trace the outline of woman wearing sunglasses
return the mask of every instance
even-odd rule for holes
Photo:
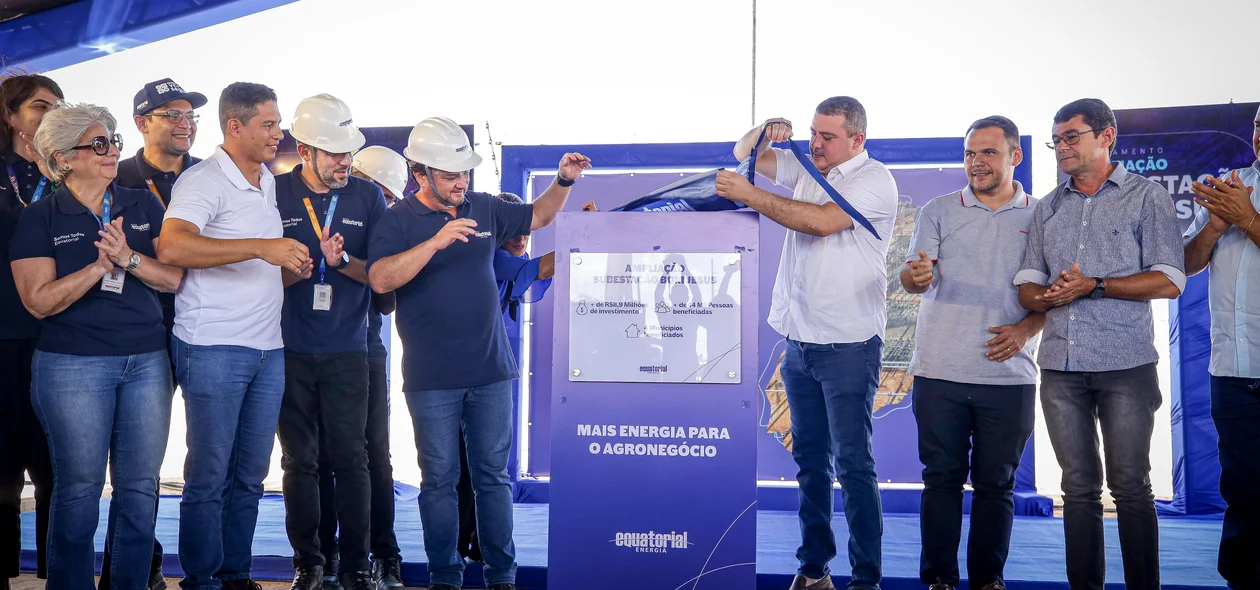
[[[108,529],[113,549],[110,568],[113,587],[146,588],[153,542],[157,478],[167,442],[173,388],[157,291],[175,291],[183,271],[157,262],[154,251],[165,212],[155,196],[145,190],[120,188],[114,183],[121,145],[114,118],[106,109],[92,105],[65,106],[46,114],[33,140],[37,155],[61,188],[23,210],[10,250],[12,272],[24,306],[40,321],[41,331],[32,362],[32,405],[47,435],[54,475],[48,554],[49,588],[93,588],[94,540],[106,467],[110,467],[112,488]]]

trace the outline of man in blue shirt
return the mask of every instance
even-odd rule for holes
[[[1193,186],[1198,206],[1194,222],[1185,234],[1186,273],[1190,275],[1209,269],[1212,348],[1210,365],[1211,411],[1219,439],[1220,494],[1227,503],[1218,558],[1218,571],[1232,588],[1260,588],[1260,445],[1260,332],[1260,281],[1260,220],[1260,191],[1254,190],[1260,182],[1260,160],[1249,167]],[[1254,120],[1253,149],[1260,158],[1260,111]]]
[[[1081,99],[1064,106],[1055,114],[1051,148],[1055,150],[1060,171],[1071,176],[1036,205],[1021,269],[1014,278],[1023,308],[1047,315],[1038,361],[1041,368],[1041,398],[1049,436],[1062,471],[1067,577],[1072,588],[1102,588],[1105,576],[1102,491],[1103,473],[1097,433],[1100,429],[1106,449],[1106,481],[1115,501],[1126,588],[1159,588],[1158,526],[1150,480],[1150,446],[1155,414],[1162,402],[1157,373],[1151,300],[1179,297],[1185,282],[1181,232],[1169,193],[1159,184],[1128,172],[1110,161],[1118,131],[1114,112],[1099,99]]]
[[[299,102],[291,130],[303,163],[276,178],[277,203],[286,237],[299,241],[321,258],[314,268],[301,275],[286,271],[282,326],[285,344],[285,390],[277,431],[281,445],[287,535],[294,550],[294,590],[317,590],[323,583],[325,561],[320,538],[319,450],[322,436],[334,482],[339,539],[340,571],[327,573],[339,576],[343,588],[367,590],[372,586],[369,559],[370,484],[366,440],[368,397],[367,326],[370,298],[365,265],[370,236],[385,208],[382,192],[372,183],[350,176],[351,154],[366,143],[344,102],[323,93]]]
[[[458,528],[456,483],[459,477],[459,432],[463,426],[477,503],[486,580],[490,590],[515,590],[515,551],[512,539],[512,500],[507,468],[511,428],[511,381],[520,375],[506,338],[493,269],[493,253],[504,240],[551,224],[567,199],[570,187],[590,161],[580,154],[565,154],[554,182],[532,205],[510,204],[483,193],[468,192],[469,171],[481,162],[461,128],[448,118],[430,118],[412,129],[405,154],[420,190],[387,212],[372,238],[369,278],[375,292],[397,291],[398,307],[396,322],[404,348],[403,387],[412,417],[422,477],[420,505],[432,590],[456,590],[462,585],[463,565],[456,552]]]

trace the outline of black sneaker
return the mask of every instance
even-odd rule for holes
[[[341,583],[344,590],[373,590],[372,580],[370,572],[363,571],[351,572],[343,575]]]
[[[513,583],[497,583],[495,584],[491,584],[488,586],[488,590],[517,590],[517,586]]]
[[[462,590],[457,586],[452,585],[448,584],[439,583],[435,584],[428,585],[428,590]]]
[[[261,585],[249,578],[222,581],[222,590],[262,590]]]
[[[939,583],[929,585],[929,590],[955,590],[954,586],[947,584]]]
[[[337,575],[324,575],[322,581],[322,590],[342,590],[340,580]]]
[[[161,569],[160,562],[151,572],[150,578],[148,582],[148,590],[167,590],[168,586]]]
[[[375,590],[404,590],[404,585],[401,580],[401,575],[400,571],[401,561],[398,557],[393,558],[374,559],[372,565],[372,578]]]
[[[1006,590],[1003,580],[996,580],[989,584],[982,587],[981,590]]]
[[[290,590],[321,590],[323,578],[323,566],[317,565],[309,567],[295,569],[295,575]]]

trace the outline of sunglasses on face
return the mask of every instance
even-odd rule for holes
[[[96,155],[101,156],[108,155],[111,144],[121,151],[123,147],[123,142],[122,138],[119,134],[115,133],[112,137],[100,136],[93,138],[90,144],[75,146],[69,149],[74,150],[92,149]]]

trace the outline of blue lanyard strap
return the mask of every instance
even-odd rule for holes
[[[860,213],[832,186],[815,166],[806,153],[794,142],[789,140],[787,143],[791,151],[803,167],[839,207],[849,215],[854,222],[871,232],[877,239],[883,240],[870,222]],[[751,154],[747,177],[751,184],[754,180],[757,157],[757,148],[765,138],[769,124],[763,128],[757,141],[754,145]]]
[[[98,216],[84,203],[78,199],[77,194],[75,197],[93,217],[97,221],[102,231],[106,231],[104,226],[111,221],[111,205],[112,199],[108,188],[103,196],[102,205],[102,214]]]
[[[16,196],[18,200],[24,207],[28,205],[27,201],[23,200],[20,193],[21,191],[16,174],[16,172],[12,165],[7,165],[8,176]],[[41,197],[47,185],[48,179],[42,176],[33,193],[30,203],[37,202]]]

